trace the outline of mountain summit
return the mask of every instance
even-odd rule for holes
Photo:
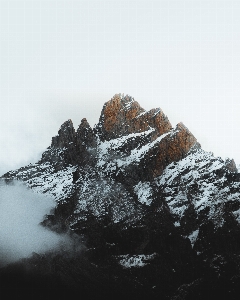
[[[56,206],[52,212],[44,218],[42,225],[58,232],[69,232],[81,238],[85,248],[84,254],[76,252],[73,269],[69,268],[70,260],[51,258],[47,255],[33,261],[38,270],[42,270],[40,266],[44,261],[47,265],[57,264],[57,270],[54,274],[68,291],[77,291],[86,293],[87,297],[92,297],[93,286],[99,294],[109,297],[118,293],[123,297],[139,297],[144,295],[150,299],[206,299],[215,297],[218,292],[227,299],[234,299],[239,290],[240,272],[239,268],[240,256],[240,176],[233,160],[216,157],[210,152],[204,151],[194,136],[183,123],[178,123],[174,129],[167,117],[159,107],[146,112],[130,95],[115,94],[103,107],[98,123],[92,129],[84,117],[76,131],[71,120],[64,122],[39,161],[14,171],[10,171],[1,177],[4,181],[20,180],[35,192],[51,196],[56,200]],[[90,280],[88,272],[93,272]]]
[[[160,108],[156,109],[153,109],[148,112],[144,110],[135,99],[129,96],[124,96],[120,94],[116,94],[110,101],[106,102],[102,110],[99,122],[96,127],[101,138],[101,140],[107,140],[119,137],[125,135],[133,133],[138,133],[146,131],[150,129],[150,128],[154,128],[159,135],[161,135],[169,131],[172,127],[168,119],[161,110]]]

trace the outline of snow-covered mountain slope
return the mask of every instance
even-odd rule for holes
[[[110,256],[117,263],[118,267],[125,270],[141,266],[141,269],[157,272],[156,289],[158,297],[165,272],[168,274],[166,285],[175,289],[188,280],[193,282],[204,273],[199,265],[207,263],[207,270],[214,270],[221,277],[222,264],[232,264],[233,257],[240,257],[240,243],[236,242],[240,233],[240,175],[233,160],[224,160],[204,150],[186,126],[180,123],[174,128],[160,108],[146,111],[131,97],[118,94],[104,104],[98,123],[92,130],[86,119],[82,120],[76,132],[70,119],[64,122],[39,161],[14,171],[10,171],[1,177],[7,182],[16,179],[21,180],[35,192],[49,195],[56,200],[56,207],[53,215],[49,215],[43,223],[55,230],[69,230],[84,237],[87,245],[91,251]],[[197,280],[197,284],[189,285],[197,288],[202,285]],[[234,276],[240,276],[236,265]],[[161,266],[161,272],[152,266]],[[225,247],[225,240],[228,241],[229,248]],[[168,282],[175,280],[173,285]]]
[[[167,164],[185,156],[192,145],[196,145],[196,140],[183,124],[178,124],[175,129],[172,129],[167,117],[158,109],[147,112],[139,106],[139,104],[130,97],[116,96],[106,103],[96,129],[92,130],[84,118],[76,133],[70,119],[61,126],[57,136],[52,138],[52,145],[43,153],[40,161],[4,175],[5,179],[19,179],[25,181],[26,185],[38,193],[46,193],[62,203],[67,199],[73,196],[79,198],[72,216],[68,217],[74,219],[87,211],[99,217],[104,215],[111,210],[114,222],[125,219],[129,221],[139,219],[144,206],[153,200],[143,200],[142,183],[147,179],[149,183],[162,171]],[[105,116],[107,110],[109,118],[109,103],[117,107],[119,111],[115,111],[114,138],[110,139],[104,126],[108,129],[109,123]],[[163,120],[163,125],[157,122],[157,117]],[[127,122],[127,128],[125,123],[120,125],[120,119]],[[160,135],[159,131],[165,132]],[[136,113],[136,106],[139,112]]]
[[[155,205],[153,194],[159,193],[168,206],[175,220],[175,227],[183,226],[183,221],[191,210],[196,215],[193,228],[186,230],[186,234],[190,235],[198,230],[204,219],[211,220],[217,228],[224,223],[224,212],[227,205],[233,207],[232,214],[236,220],[240,222],[240,207],[239,203],[240,185],[236,166],[230,161],[225,162],[220,158],[203,150],[192,135],[181,122],[173,130],[167,118],[159,108],[146,113],[132,97],[119,95],[115,95],[110,101],[105,104],[96,129],[92,130],[84,118],[76,133],[70,119],[62,125],[57,136],[53,137],[51,146],[44,152],[40,161],[17,170],[9,172],[2,177],[8,179],[13,178],[25,181],[26,185],[38,193],[46,193],[62,203],[74,195],[78,199],[74,210],[69,218],[76,221],[77,215],[81,219],[88,211],[99,217],[104,216],[111,213],[114,222],[125,219],[129,221],[140,217],[146,206]],[[158,124],[155,118],[160,114],[164,124]],[[141,119],[140,125],[135,121]],[[160,134],[160,129],[165,133]]]
[[[200,148],[190,152],[187,156],[178,162],[174,162],[167,166],[162,175],[155,179],[157,184],[166,201],[175,220],[175,226],[179,226],[183,228],[187,235],[192,236],[196,236],[200,226],[207,222],[211,221],[214,225],[215,229],[222,227],[226,219],[226,213],[239,223],[240,221],[239,215],[240,211],[240,177],[236,170],[230,169],[228,161],[223,161],[220,157],[216,157],[211,153],[205,151]]]
[[[37,163],[28,165],[28,166],[21,168],[16,171],[12,171],[8,172],[5,176],[5,180],[7,181],[14,178],[15,179],[24,181],[27,186],[37,193],[44,194],[48,195],[54,198],[56,201],[67,198],[71,195],[73,186],[72,181],[72,173],[76,170],[76,166],[70,165],[61,169],[57,171],[55,170],[54,165],[48,162],[41,163]]]

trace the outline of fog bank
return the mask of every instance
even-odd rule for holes
[[[51,231],[39,224],[47,213],[54,207],[54,200],[43,195],[39,195],[28,189],[24,185],[17,182],[12,185],[5,185],[0,182],[0,262],[1,266],[18,260],[30,256],[33,252],[40,253],[64,247],[71,247],[71,238],[66,235],[61,235]]]

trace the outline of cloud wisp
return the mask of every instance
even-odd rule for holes
[[[54,206],[54,200],[43,195],[39,195],[28,189],[23,184],[15,183],[12,185],[1,184],[0,189],[0,266],[31,256],[33,252],[38,253],[44,253],[47,251],[56,250],[64,247],[71,250],[72,240],[67,234],[58,234],[40,225],[40,223],[44,217]]]

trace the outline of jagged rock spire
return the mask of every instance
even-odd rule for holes
[[[234,160],[235,159],[226,158],[225,161],[225,165],[226,169],[227,169],[231,172],[237,173],[238,171],[237,166],[236,168],[236,164]]]
[[[86,118],[83,118],[77,130],[76,135],[77,143],[77,148],[81,151],[82,148],[86,149],[86,147],[95,147],[96,145],[96,137],[93,131]]]
[[[62,124],[58,132],[58,135],[52,138],[52,144],[51,146],[55,148],[62,148],[70,146],[68,145],[75,142],[75,135],[76,135],[72,120],[70,119],[69,119]]]
[[[143,140],[141,145],[154,142],[154,146],[151,144],[145,148],[147,154],[141,163],[144,170],[144,177],[152,178],[161,174],[166,166],[170,163],[182,159],[197,141],[190,131],[180,122],[173,131],[172,126],[167,117],[159,107],[148,111],[144,110],[134,98],[128,95],[116,94],[113,98],[104,104],[100,117],[99,122],[93,130],[85,118],[82,119],[77,131],[75,131],[72,121],[68,120],[61,125],[57,136],[52,138],[52,148],[57,149],[64,149],[64,161],[76,165],[80,165],[91,164],[94,159],[89,152],[89,149],[96,149],[97,145],[97,141],[96,132],[102,141],[109,140],[126,135],[133,133],[141,133],[152,129],[152,132]],[[130,142],[130,144],[126,144],[125,148],[130,152],[135,142]],[[168,134],[163,139],[159,138],[165,134]]]
[[[77,157],[77,161],[80,166],[87,164],[91,165],[94,161],[94,157],[92,156],[91,149],[96,148],[97,143],[97,139],[95,134],[93,130],[89,124],[86,118],[83,118],[77,130],[76,135],[76,145]]]
[[[101,140],[108,140],[125,135],[132,133],[142,132],[147,130],[151,127],[155,128],[157,135],[163,134],[169,131],[172,127],[172,126],[167,117],[160,108],[156,109],[153,109],[148,112],[140,106],[138,102],[134,100],[134,98],[128,95],[116,94],[113,98],[104,104],[100,117],[99,122],[96,126],[96,130]]]

